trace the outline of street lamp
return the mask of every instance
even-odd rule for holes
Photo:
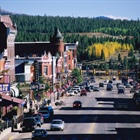
[[[1,109],[2,103],[2,95],[0,93],[0,120],[2,120],[2,110],[1,112],[2,107]]]

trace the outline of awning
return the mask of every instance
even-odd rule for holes
[[[1,106],[7,106],[11,105],[16,106],[23,106],[25,103],[25,101],[21,99],[15,97],[11,97],[11,96],[5,94],[1,94],[2,96],[2,101]]]
[[[19,89],[17,87],[13,86],[11,87],[10,88],[11,95],[13,95],[13,97],[18,97],[19,95]]]

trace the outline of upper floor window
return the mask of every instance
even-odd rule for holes
[[[46,66],[44,66],[44,74],[47,75],[48,75],[48,67]]]
[[[68,57],[69,61],[71,58],[70,54]]]

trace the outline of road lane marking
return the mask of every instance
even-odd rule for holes
[[[89,132],[90,133],[94,133],[94,128],[95,130],[96,123],[92,123],[90,126],[88,133]],[[97,122],[96,121],[98,117],[99,116],[95,116],[93,119],[93,122]]]
[[[8,140],[12,140],[14,137],[15,136],[11,136]]]
[[[94,123],[93,122],[90,126],[90,129],[89,127],[88,133],[94,133],[94,129],[96,124]]]

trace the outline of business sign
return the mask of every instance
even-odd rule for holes
[[[10,84],[0,84],[0,92],[10,92]]]
[[[39,64],[37,60],[35,60],[34,63],[34,79],[36,86],[38,84],[39,80]]]

